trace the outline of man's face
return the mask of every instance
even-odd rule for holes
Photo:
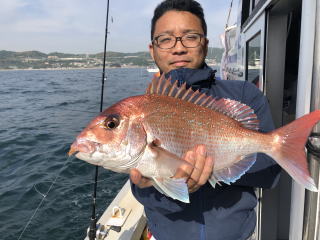
[[[207,53],[208,41],[204,36],[201,40],[200,45],[194,48],[187,48],[182,45],[181,41],[177,41],[175,47],[168,49],[163,49],[159,48],[156,44],[150,44],[149,47],[150,54],[161,71],[162,72],[167,73],[173,69],[182,68],[194,68],[192,69],[200,68],[203,64]],[[201,24],[200,19],[195,15],[189,12],[183,11],[168,11],[162,16],[158,19],[155,25],[154,37],[165,34],[172,35],[176,37],[181,37],[188,33],[193,33],[204,34]]]

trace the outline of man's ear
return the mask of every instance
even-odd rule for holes
[[[150,55],[154,62],[154,47],[152,43],[150,43],[149,46],[149,51]]]
[[[209,39],[205,38],[205,45],[204,46],[205,56],[207,56],[209,43]]]

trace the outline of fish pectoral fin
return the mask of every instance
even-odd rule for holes
[[[256,159],[256,153],[252,154],[251,154],[244,156],[238,156],[238,160],[233,164],[230,166],[219,170],[215,170],[213,174],[214,178],[210,178],[214,181],[210,184],[213,185],[215,181],[216,182],[223,182],[227,184],[230,184],[234,182],[247,172],[254,163]]]
[[[189,203],[189,196],[188,187],[186,183],[186,180],[182,178],[177,179],[173,178],[153,178],[153,184],[156,189],[163,194],[173,199],[181,201],[187,203]]]
[[[177,170],[183,166],[191,167],[194,168],[194,166],[193,165],[174,154],[168,151],[160,146],[153,143],[152,143],[148,145],[149,150],[151,151],[157,165],[158,176],[166,177],[170,177],[174,176]]]
[[[218,181],[214,175],[213,173],[210,178],[208,180],[212,187],[215,188],[216,185],[222,186],[220,182]]]

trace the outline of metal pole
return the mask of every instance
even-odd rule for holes
[[[303,240],[313,240],[320,239],[319,232],[320,227],[319,222],[320,218],[319,209],[320,198],[319,193],[314,192],[306,191],[305,200],[304,216],[303,233]],[[320,109],[320,36],[319,31],[315,31],[314,54],[312,81],[311,105],[309,110],[313,111],[319,109]],[[311,154],[308,154],[311,175],[312,175],[319,190],[319,175],[320,167],[319,163],[320,157],[317,157]],[[316,27],[320,26],[320,0],[316,0],[316,18],[315,25]],[[318,123],[315,127],[313,133],[320,133],[320,124]],[[319,143],[320,139],[315,140]]]
[[[234,0],[231,0],[231,1],[228,13],[227,20],[226,24],[225,29],[228,28],[229,24],[229,21],[232,9],[233,1]]]

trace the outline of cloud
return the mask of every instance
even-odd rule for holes
[[[18,9],[25,6],[27,3],[25,1],[21,0],[9,0],[11,1],[4,0],[0,0],[1,8],[0,7],[0,12],[1,16],[5,15],[8,16],[17,9]]]
[[[43,0],[9,0],[13,2],[0,7],[1,11],[0,22],[1,25],[0,32],[5,30],[11,32],[32,32],[36,33],[49,32],[55,32],[69,30],[81,31],[86,29],[92,29],[93,25],[90,25],[98,19],[101,13],[101,21],[105,16],[105,12],[98,3],[102,3],[102,1],[91,1],[94,3],[82,0],[70,0],[66,1],[62,0],[55,0],[51,1]],[[9,26],[3,23],[5,22],[10,22]]]
[[[103,50],[107,1],[103,0],[29,0],[0,0],[0,47],[7,50],[17,50],[17,51],[34,49],[46,52],[58,51],[71,52],[98,52]],[[109,15],[113,17],[113,22],[109,21],[108,49],[118,51],[126,51],[130,52],[147,50],[147,46],[150,40],[150,23],[155,7],[161,0],[110,0],[110,11]],[[224,0],[198,0],[203,6],[208,24],[208,33],[212,43],[216,44],[218,37],[223,31],[227,15],[227,9],[230,3]]]

